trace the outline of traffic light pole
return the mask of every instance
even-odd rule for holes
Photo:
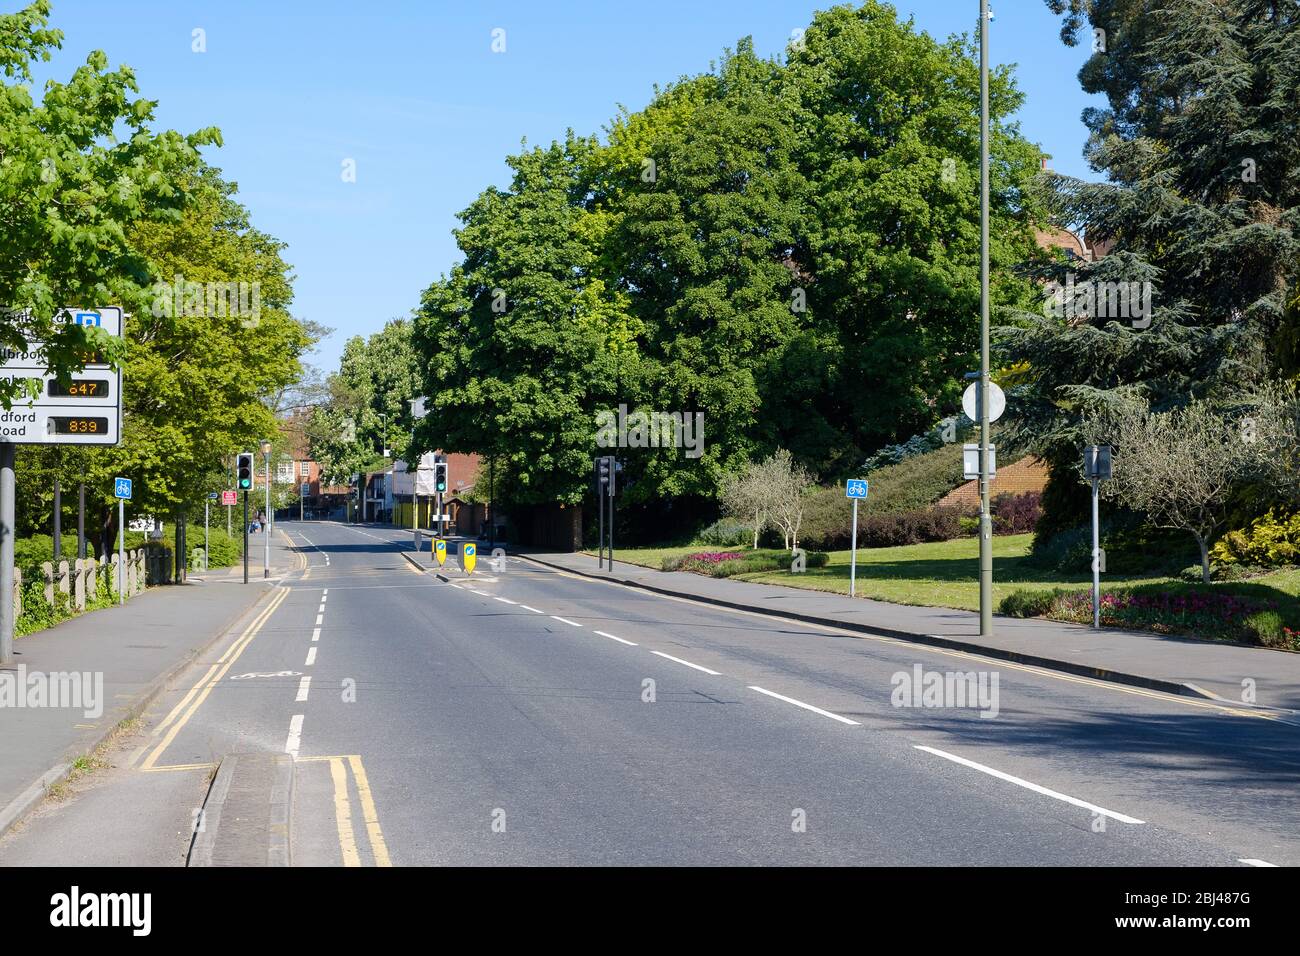
[[[597,498],[599,519],[598,569],[604,569],[605,528],[605,504],[603,500],[604,489],[597,479]]]
[[[243,496],[243,583],[247,584],[249,580],[249,543],[248,538],[249,514],[248,491],[244,489]]]
[[[989,186],[989,37],[990,17],[988,0],[981,0],[980,19],[980,86],[981,108],[980,124],[981,298],[981,361],[979,385],[980,407],[979,488],[980,493],[979,558],[980,634],[984,638],[993,636],[992,599],[993,559],[992,550],[992,524],[990,510],[990,373]]]
[[[12,662],[15,623],[14,580],[15,465],[15,444],[0,442],[0,665]]]

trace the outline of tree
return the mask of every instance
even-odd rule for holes
[[[313,455],[321,467],[324,479],[330,483],[345,483],[353,475],[382,466],[384,448],[391,449],[395,458],[411,459],[411,438],[416,424],[411,402],[422,395],[419,368],[412,342],[413,329],[411,320],[398,319],[387,322],[383,329],[366,339],[355,335],[345,343],[339,371],[329,377],[324,387],[326,399],[314,408],[306,427]]]
[[[460,217],[463,261],[425,291],[414,336],[433,412],[416,433],[419,446],[495,455],[520,503],[580,502],[596,446],[596,415],[619,406],[705,415],[708,437],[702,456],[686,459],[674,448],[641,449],[628,457],[627,502],[714,501],[725,475],[783,447],[806,469],[823,476],[855,471],[866,451],[929,426],[951,406],[977,350],[979,212],[977,191],[979,71],[963,38],[937,43],[882,3],[819,12],[786,63],[759,58],[747,38],[708,71],[661,88],[646,109],[616,116],[605,143],[576,136],[508,158],[514,173],[509,189],[487,189]],[[1021,102],[1008,70],[993,76],[994,262],[1001,271],[1032,249],[1033,195],[1026,190],[1040,153],[1005,119]],[[1001,273],[995,288],[999,303],[1023,303],[1029,283]],[[859,401],[863,381],[873,382],[873,402]]]
[[[1226,409],[1240,396],[1295,371],[1296,321],[1285,311],[1300,274],[1300,182],[1292,172],[1300,163],[1300,137],[1296,137],[1300,4],[1293,0],[1161,0],[1047,0],[1049,8],[1066,15],[1062,37],[1073,44],[1085,25],[1093,31],[1094,53],[1079,73],[1084,91],[1106,95],[1107,107],[1086,110],[1083,118],[1090,131],[1085,153],[1093,169],[1107,177],[1098,183],[1051,174],[1044,183],[1051,208],[1060,222],[1085,227],[1090,238],[1106,240],[1113,251],[1095,263],[1061,261],[1036,272],[1041,279],[1064,282],[1070,272],[1077,288],[1095,293],[1116,283],[1150,289],[1143,315],[1119,315],[1094,303],[1064,315],[1024,313],[997,334],[1003,360],[1026,368],[1028,382],[1016,399],[1015,438],[1031,440],[1053,464],[1053,484],[1078,488],[1070,477],[1081,442],[1080,423],[1086,415],[1139,398],[1155,411],[1167,411],[1201,398]],[[1071,506],[1070,496],[1047,495],[1048,525]]]
[[[792,552],[797,549],[798,535],[802,521],[806,494],[814,483],[812,476],[800,465],[794,462],[791,453],[784,449],[779,449],[762,463],[759,470],[759,481],[768,499],[767,510],[783,533],[785,545]]]
[[[757,549],[761,532],[768,524],[769,496],[762,482],[761,463],[751,462],[742,471],[725,476],[720,489],[720,499],[725,513],[751,525],[753,529],[753,548]]]
[[[1234,486],[1247,472],[1256,457],[1241,423],[1224,419],[1209,403],[1200,401],[1162,413],[1151,412],[1138,402],[1113,407],[1101,416],[1087,420],[1085,427],[1094,443],[1114,445],[1113,478],[1100,484],[1103,495],[1145,514],[1155,526],[1186,531],[1193,535],[1200,550],[1203,582],[1210,583],[1209,549],[1224,520]]]
[[[49,82],[39,103],[30,95],[31,64],[50,59],[51,51],[61,46],[62,32],[47,28],[50,2],[38,0],[16,13],[0,15],[0,234],[0,308],[0,347],[22,350],[27,341],[46,341],[46,363],[53,372],[65,375],[81,368],[85,352],[95,348],[117,361],[125,348],[101,330],[54,324],[53,318],[62,307],[120,305],[130,314],[142,314],[150,306],[150,273],[146,258],[130,241],[132,224],[148,220],[176,220],[186,197],[184,174],[198,160],[197,146],[221,142],[215,128],[188,135],[150,130],[156,103],[132,97],[138,90],[132,70],[125,65],[110,73],[105,53],[93,51],[66,83]],[[0,407],[8,409],[15,397],[28,392],[24,380],[0,379]]]

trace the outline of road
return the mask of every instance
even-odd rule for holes
[[[475,576],[432,574],[428,548],[413,567],[409,531],[310,522],[282,524],[303,566],[286,576],[260,619],[206,658],[165,697],[105,768],[0,844],[0,863],[184,863],[216,764],[232,754],[293,754],[289,857],[301,865],[1158,865],[1300,865],[1300,727],[1240,709],[653,595],[511,559],[497,572],[483,556]],[[990,708],[895,706],[895,686],[919,667],[922,672],[975,672],[997,677],[996,716]],[[222,824],[236,852],[254,848],[264,833],[240,833]]]

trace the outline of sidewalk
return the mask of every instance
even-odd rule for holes
[[[264,582],[261,553],[251,554],[249,585],[242,585],[242,566],[190,574],[186,584],[150,588],[118,607],[89,612],[15,641],[13,663],[0,666],[0,681],[16,682],[20,675],[65,673],[102,674],[101,714],[87,716],[83,707],[0,706],[0,835],[42,799],[46,788],[65,777],[69,761],[94,750],[121,721],[142,711],[157,692],[219,637],[237,627],[283,573],[297,568],[297,556],[278,534],[272,548],[272,579]]]
[[[521,553],[517,555],[560,569],[659,592],[731,607],[890,636],[919,643],[971,651],[1007,660],[1169,692],[1241,702],[1243,679],[1254,680],[1257,705],[1300,712],[1300,654],[1108,628],[1097,632],[1088,627],[1039,619],[995,618],[993,638],[980,638],[978,613],[953,609],[900,605],[798,588],[706,577],[688,572],[664,572],[616,561],[613,572],[598,569],[596,556],[577,553]]]

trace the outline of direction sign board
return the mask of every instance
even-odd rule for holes
[[[233,490],[225,490],[221,492],[221,505],[232,506],[237,503],[237,492]]]
[[[302,482],[300,490],[302,496],[310,496],[310,482]]]
[[[446,548],[447,542],[442,539],[436,539],[434,546],[434,553],[437,561],[440,566],[445,565],[446,555]]]
[[[978,424],[981,418],[979,405],[981,390],[978,381],[967,387],[963,395],[962,403],[965,414],[972,421]],[[989,421],[993,422],[999,419],[1005,410],[1006,404],[1005,392],[995,383],[989,382],[990,405],[989,412]]]
[[[868,496],[868,488],[869,482],[865,479],[851,479],[846,482],[846,498],[853,499],[866,499]]]
[[[476,565],[476,561],[477,549],[476,544],[468,542],[462,545],[461,552],[461,561],[462,567],[466,574],[472,574]]]
[[[116,477],[114,485],[114,497],[128,500],[132,498],[133,484],[132,480],[128,478]]]
[[[24,349],[0,349],[0,375],[10,380],[39,380],[39,396],[24,406],[19,399],[10,410],[0,413],[0,439],[19,444],[115,445],[119,442],[121,429],[121,371],[91,355],[83,370],[71,374],[64,385],[48,372],[44,342],[28,342]],[[55,316],[54,324],[71,324],[99,328],[111,335],[121,336],[123,317],[121,308],[106,307],[95,309],[64,309]],[[9,317],[21,323],[22,313]]]

